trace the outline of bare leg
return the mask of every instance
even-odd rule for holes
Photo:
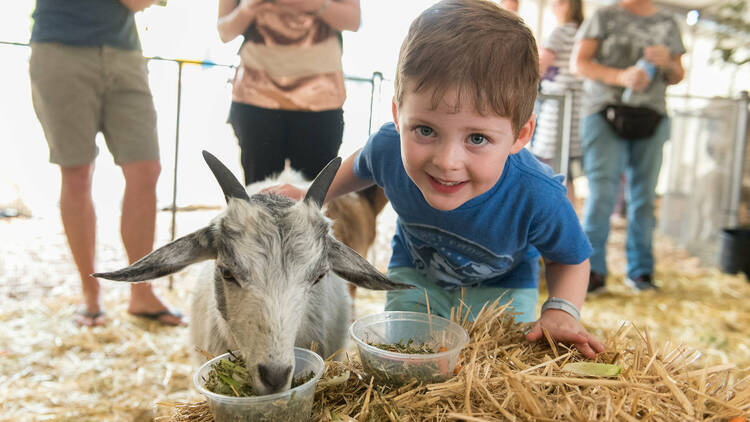
[[[569,180],[567,184],[567,196],[572,205],[577,209],[576,207],[577,205],[574,185],[572,180]]]
[[[156,206],[156,184],[161,168],[158,161],[140,161],[123,164],[122,169],[126,183],[121,216],[121,233],[123,242],[130,264],[152,251],[155,234]],[[153,313],[167,310],[168,306],[156,295],[150,283],[137,283],[131,285],[131,299],[127,311],[133,314],[144,313]],[[166,314],[159,318],[160,322],[170,325],[179,325],[184,323],[181,319],[172,315]]]
[[[89,164],[76,167],[61,167],[61,187],[60,206],[62,222],[68,243],[81,280],[84,303],[83,312],[78,315],[75,320],[76,324],[85,326],[101,325],[105,323],[104,316],[99,314],[102,311],[99,300],[100,287],[98,281],[90,275],[94,272],[96,225],[96,217],[91,192],[91,186],[94,164]]]

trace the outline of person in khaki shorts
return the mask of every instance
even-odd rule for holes
[[[156,129],[156,115],[148,83],[146,62],[142,54],[133,14],[153,4],[155,0],[37,0],[31,42],[30,75],[34,108],[44,131],[50,149],[50,161],[61,168],[61,191],[60,206],[63,225],[72,254],[81,278],[84,302],[73,320],[79,325],[93,326],[106,324],[105,315],[99,298],[100,284],[94,276],[96,219],[91,190],[95,157],[99,153],[94,141],[98,132],[102,132],[115,161],[122,169],[126,184],[122,205],[121,235],[130,263],[151,252],[155,234],[156,200],[156,182],[161,171]],[[155,294],[151,284],[132,284],[128,313],[156,320],[166,325],[181,325],[185,323],[180,313],[172,310]]]

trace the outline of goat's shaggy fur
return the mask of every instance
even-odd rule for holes
[[[210,259],[196,283],[191,312],[190,332],[193,343],[211,353],[218,354],[230,349],[237,350],[247,364],[254,390],[263,395],[289,388],[294,361],[293,346],[309,347],[316,342],[320,354],[327,357],[343,347],[350,318],[350,298],[346,291],[344,279],[363,287],[384,290],[410,287],[391,282],[354,251],[331,236],[331,223],[319,208],[336,171],[327,167],[312,183],[305,200],[298,202],[273,194],[253,194],[265,186],[281,182],[277,180],[251,185],[246,191],[220,162],[208,154],[206,159],[228,198],[227,209],[207,226],[156,250],[130,266],[118,271],[95,275],[115,280],[142,281],[175,272],[194,262]]]

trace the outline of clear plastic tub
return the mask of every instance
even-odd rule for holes
[[[284,392],[261,396],[243,397],[235,397],[216,394],[204,388],[204,384],[213,363],[220,359],[229,357],[229,353],[218,356],[202,365],[194,375],[193,380],[198,391],[207,397],[209,405],[216,422],[235,422],[266,421],[270,422],[297,421],[305,421],[311,418],[315,388],[325,369],[325,364],[320,356],[310,350],[294,347],[295,361],[294,377],[303,376],[313,371],[314,377],[302,385]]]
[[[452,377],[461,351],[469,342],[468,333],[459,325],[444,318],[416,312],[397,312],[393,311],[370,315],[359,319],[351,325],[349,331],[357,346],[363,369],[379,383],[397,386],[407,384],[414,380],[424,383],[442,382]],[[411,340],[414,345],[425,345],[438,352],[427,354],[416,354],[387,351],[371,344],[387,344],[406,343]]]

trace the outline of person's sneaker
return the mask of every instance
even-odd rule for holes
[[[644,274],[632,279],[629,277],[625,277],[624,283],[636,291],[652,290],[656,290],[659,288],[653,283],[652,274]]]
[[[606,276],[602,274],[592,271],[590,273],[589,282],[587,290],[587,293],[597,293],[601,292],[605,290],[605,282]]]

